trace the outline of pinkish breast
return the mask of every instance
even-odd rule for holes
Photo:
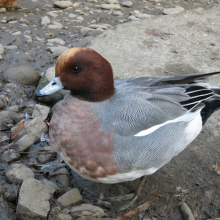
[[[114,166],[114,162],[112,158],[112,153],[114,149],[113,134],[113,127],[107,136],[104,130],[100,129],[101,127],[102,120],[97,118],[94,114],[89,103],[75,98],[70,95],[68,95],[58,106],[50,122],[50,135],[51,141],[57,152],[61,154],[69,165],[72,166],[81,173],[94,179],[116,174],[118,169]]]

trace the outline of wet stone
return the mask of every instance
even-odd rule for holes
[[[55,191],[55,189],[54,188],[39,180],[33,179],[34,178],[29,178],[24,181],[21,186],[19,195],[18,204],[16,209],[16,213],[19,218],[23,219],[27,219],[27,217],[32,219],[37,218],[41,218],[46,219],[49,211],[50,209],[50,202],[49,202]]]
[[[8,181],[12,183],[21,183],[26,179],[33,178],[35,177],[34,173],[30,168],[25,165],[16,163],[13,164],[7,167],[6,172],[5,170],[5,175]]]
[[[25,66],[20,66],[16,67],[12,67],[8,68],[4,74],[4,77],[9,80],[15,80],[15,81],[20,83],[24,85],[32,85],[38,82],[40,78],[39,74],[33,68]]]
[[[89,204],[81,204],[80,206],[76,206],[71,208],[70,210],[70,214],[75,217],[85,216],[102,217],[106,214],[105,213],[100,207]]]
[[[15,160],[19,159],[21,155],[12,149],[8,150],[2,153],[1,158],[2,160],[8,163]]]
[[[67,192],[58,198],[57,200],[60,204],[60,205],[64,207],[68,206],[73,205],[81,201],[82,201],[82,195],[81,197],[79,190],[77,188],[73,188],[75,189],[72,189]]]
[[[17,199],[19,189],[19,185],[7,184],[5,184],[4,187],[4,197],[6,201],[11,202],[15,202]]]

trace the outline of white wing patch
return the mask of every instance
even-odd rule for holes
[[[158,125],[156,125],[152,127],[145,130],[141,131],[135,135],[133,136],[145,136],[151,133],[153,133],[153,132],[161,127],[166,125],[170,123],[173,123],[181,121],[190,122],[194,120],[199,114],[200,117],[200,113],[201,109],[196,110],[198,111],[193,112],[189,111],[185,114],[175,119],[167,121]],[[197,122],[199,121],[197,120],[196,120]]]

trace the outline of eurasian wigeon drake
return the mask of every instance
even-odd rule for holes
[[[192,142],[201,131],[204,124],[211,114],[220,107],[220,88],[197,81],[220,72],[204,74],[187,74],[167,78],[163,77],[145,77],[113,80],[113,72],[110,63],[94,50],[87,48],[72,48],[61,54],[56,62],[56,77],[35,95],[40,96],[48,95],[62,89],[67,89],[71,91],[58,105],[51,119],[49,133],[53,146],[71,168],[85,178],[94,181],[104,183],[117,183],[125,181],[131,181],[143,176],[152,174],[167,163],[175,156],[183,150]]]

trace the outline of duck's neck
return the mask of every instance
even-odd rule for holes
[[[108,100],[112,98],[114,94],[115,90],[114,86],[112,84],[112,87],[109,87],[108,90],[104,89],[104,91],[101,89],[97,89],[93,91],[86,90],[80,91],[71,91],[71,95],[81,100],[91,102],[100,102]]]

